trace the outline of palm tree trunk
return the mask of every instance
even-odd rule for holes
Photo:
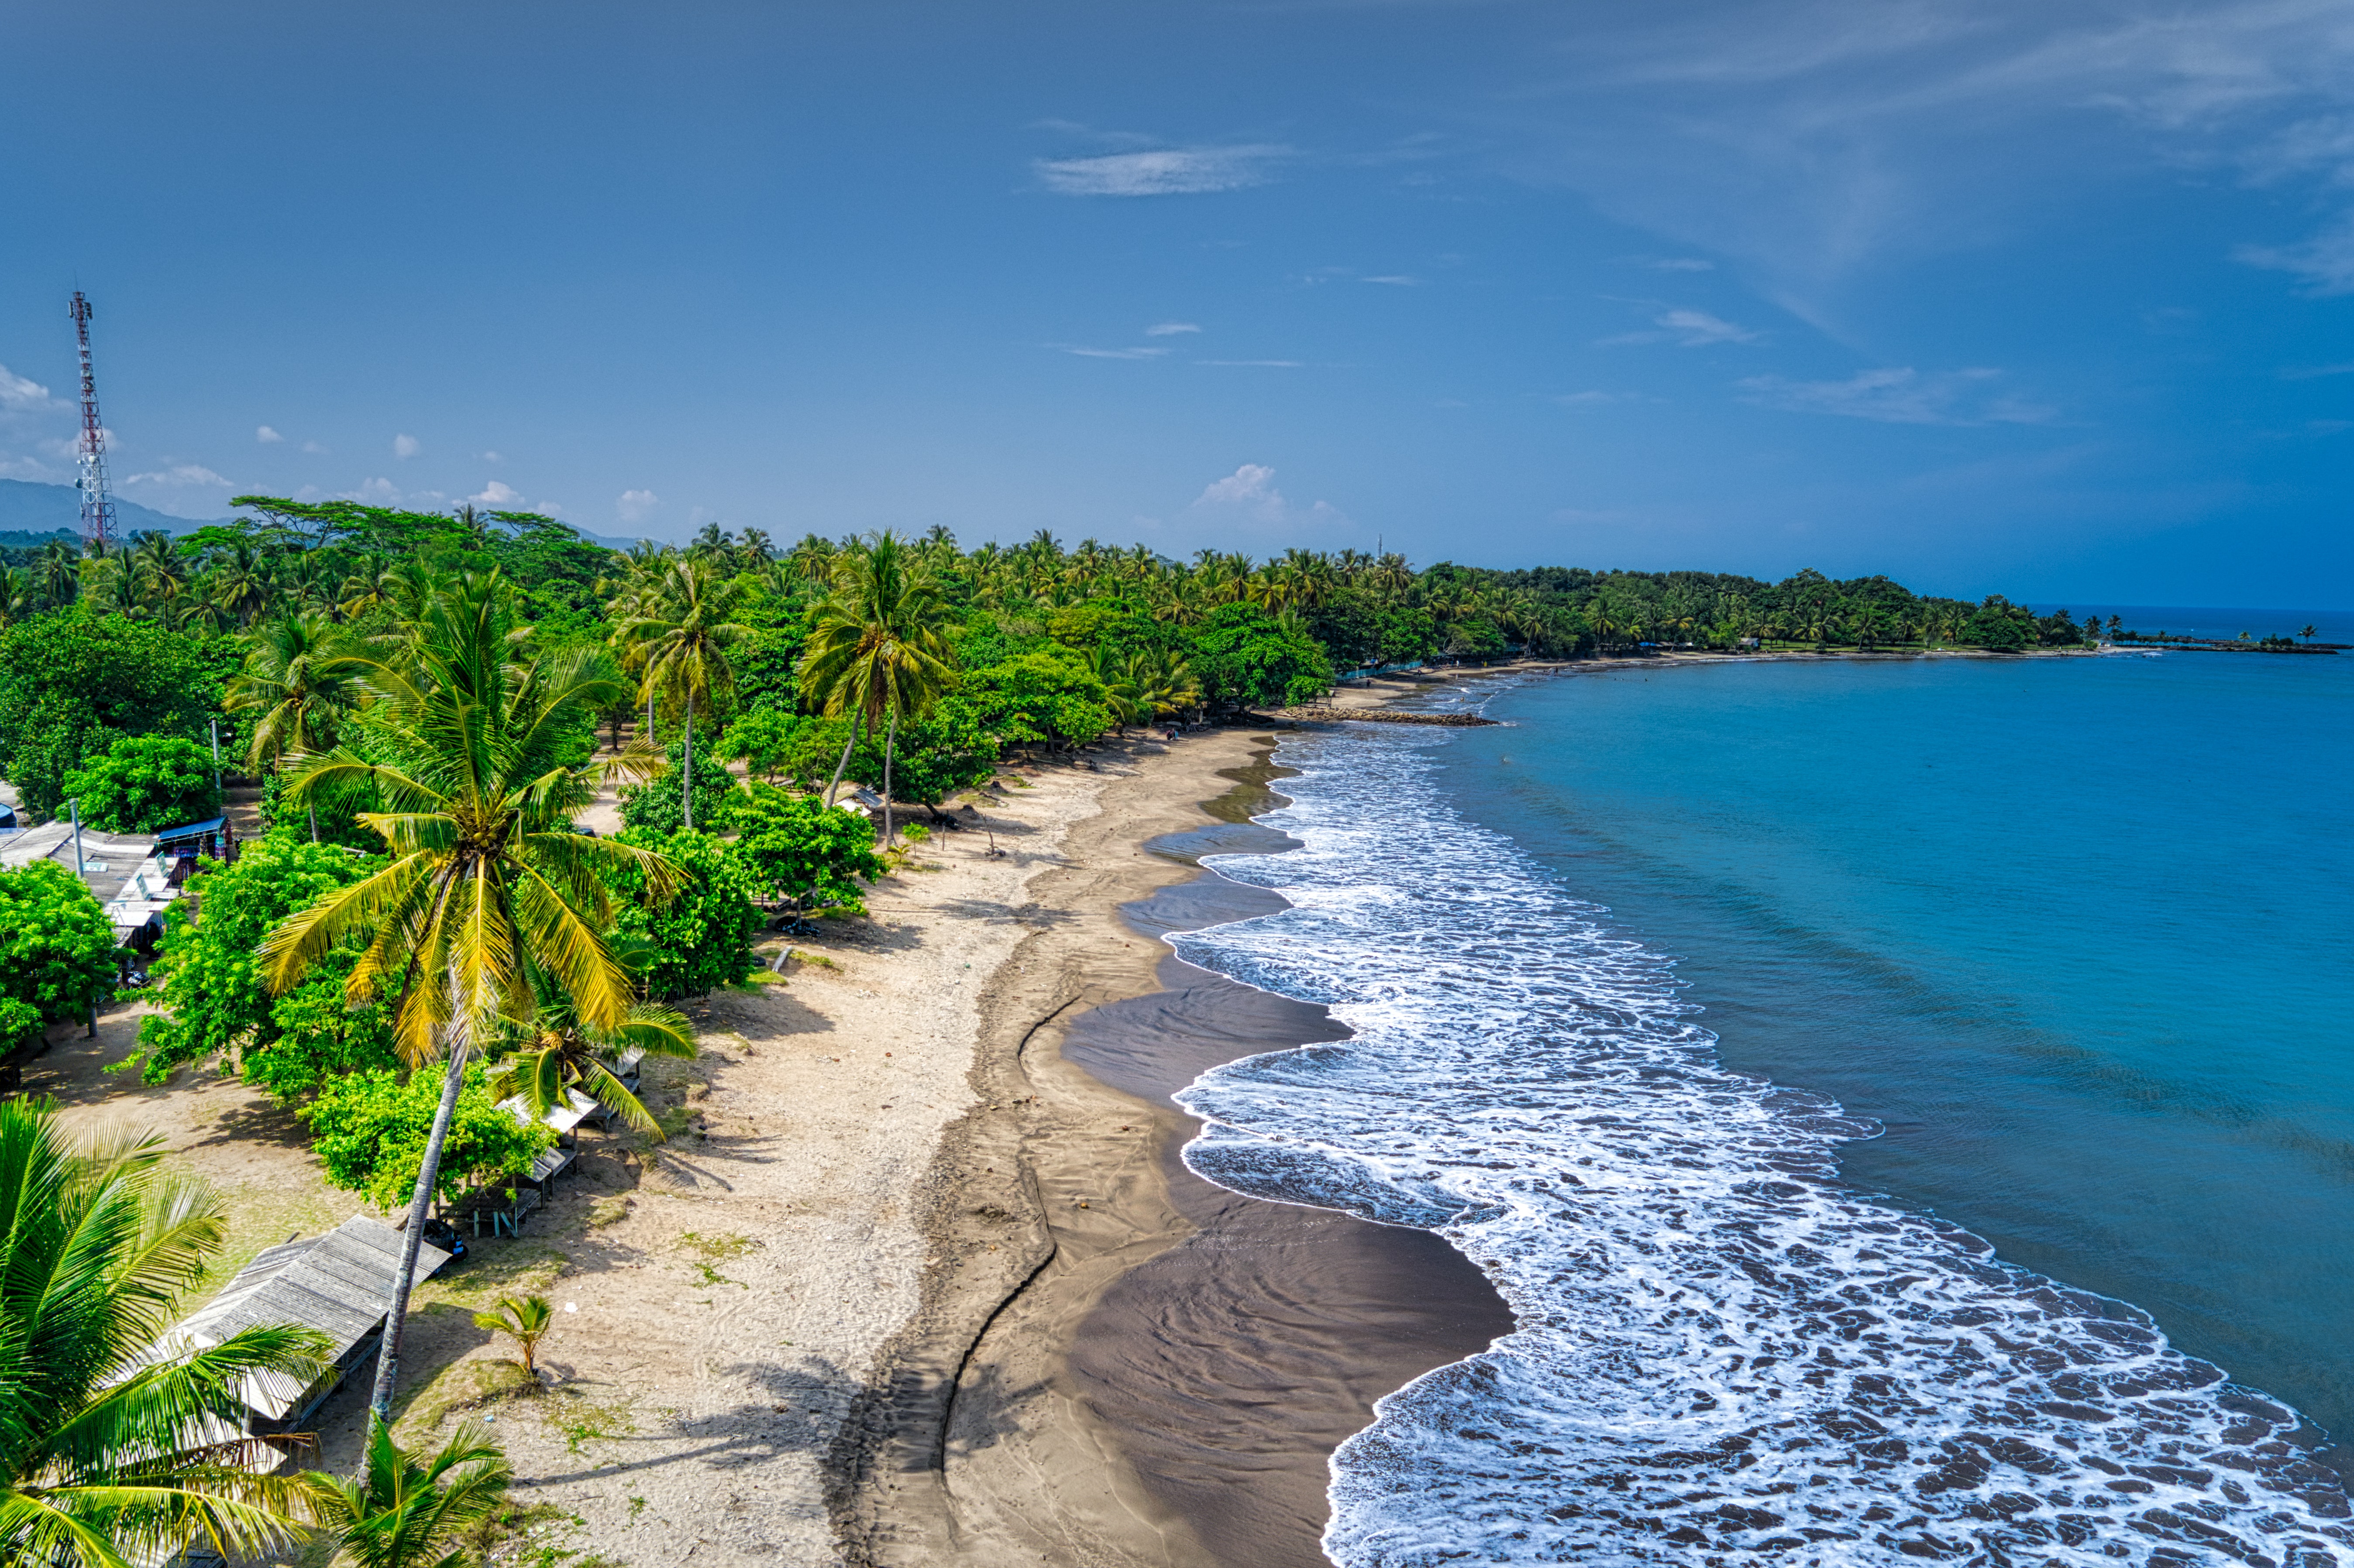
[[[686,694],[685,726],[684,736],[684,785],[682,796],[683,811],[685,828],[691,832],[694,827],[692,812],[692,747],[694,715],[694,698],[691,689]]]
[[[885,765],[884,782],[885,828],[883,842],[888,847],[894,832],[892,789],[893,756],[896,738],[896,706],[890,713],[886,735]]]
[[[824,797],[824,805],[830,808],[833,803],[834,793],[843,778],[857,739],[863,710],[853,709],[853,726]]]
[[[453,1027],[448,1044],[449,1065],[421,1164],[404,1234],[401,1257],[378,1359],[370,1404],[372,1420],[388,1426],[405,1319],[414,1282],[422,1232],[438,1181],[439,1168],[448,1131],[463,1081],[468,1048],[463,1030]]]
[[[655,700],[653,693],[649,689],[647,699],[647,706],[645,728],[645,738],[650,747],[655,744]]]
[[[315,805],[311,805],[307,808],[308,813],[311,842],[316,844],[319,841],[319,833],[317,829]]]

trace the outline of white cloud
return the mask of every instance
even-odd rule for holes
[[[1237,514],[1258,523],[1288,526],[1347,523],[1345,515],[1320,500],[1303,509],[1293,505],[1274,484],[1275,471],[1268,465],[1244,463],[1233,473],[1210,483],[1192,505],[1196,512]]]
[[[323,454],[329,450],[315,440],[307,440],[302,444],[302,450],[306,453],[314,454]]]
[[[1801,382],[1770,375],[1747,378],[1738,383],[1744,401],[1785,411],[1832,414],[1887,423],[1946,426],[1981,426],[1993,423],[2040,424],[2052,421],[2056,410],[1998,391],[1999,370],[1978,367],[1924,376],[1910,367],[1865,370],[1844,381]]]
[[[2349,214],[2331,227],[2302,244],[2282,247],[2243,246],[2234,251],[2234,259],[2249,265],[2296,274],[2305,280],[2305,294],[2325,297],[2354,292],[2354,214]]]
[[[47,387],[30,379],[12,373],[4,365],[0,365],[0,409],[11,412],[28,412],[42,411],[67,407],[65,400],[53,397]]]
[[[1687,309],[1670,309],[1654,318],[1655,330],[1626,334],[1601,340],[1605,346],[1667,343],[1685,347],[1698,347],[1727,343],[1749,344],[1760,341],[1763,334],[1704,312]]]
[[[500,462],[504,461],[504,454],[494,450],[489,450],[480,453],[481,461],[492,462]]]
[[[1599,390],[1585,390],[1554,397],[1553,401],[1566,406],[1592,406],[1639,400],[1639,395],[1632,393],[1615,393]]]
[[[233,488],[233,482],[199,464],[178,464],[161,471],[130,475],[124,482],[126,485],[145,483],[171,487],[187,487],[191,486]]]
[[[271,444],[281,443],[287,439],[268,424],[257,426],[256,440],[259,444]]]
[[[405,460],[416,457],[421,450],[420,443],[412,436],[404,433],[397,435],[392,444],[395,457]]]
[[[659,503],[659,497],[649,489],[631,489],[624,492],[617,498],[616,512],[622,522],[634,524],[642,522]]]
[[[1265,144],[1164,149],[1071,159],[1037,161],[1033,166],[1046,188],[1058,194],[1081,196],[1144,196],[1218,192],[1264,184],[1269,176],[1268,164],[1291,154],[1290,148]]]
[[[503,482],[492,480],[482,492],[466,497],[468,501],[476,505],[505,510],[521,509],[525,499],[524,495]]]
[[[1162,347],[1140,347],[1119,349],[1105,349],[1090,347],[1064,345],[1062,351],[1079,356],[1121,360],[1146,360],[1165,355],[1171,351]]]
[[[1182,334],[1198,334],[1203,330],[1198,324],[1182,322],[1165,322],[1148,327],[1145,331],[1145,335],[1157,337]]]
[[[350,493],[347,498],[387,506],[398,504],[401,498],[400,493],[386,477],[378,476],[364,482],[355,492]]]
[[[1420,287],[1426,281],[1411,275],[1395,274],[1369,276],[1362,280],[1364,283],[1401,287]]]

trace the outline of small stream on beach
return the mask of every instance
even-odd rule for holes
[[[1225,1189],[1444,1235],[1501,1290],[1518,1327],[1393,1393],[1332,1458],[1328,1552],[1346,1567],[1467,1562],[2354,1563],[2343,1483],[2305,1409],[2334,1424],[2347,1413],[2342,1279],[2352,1258],[2345,1019],[2344,679],[2320,662],[2174,661],[1755,665],[1618,673],[1471,694],[1516,727],[1448,732],[1354,726],[1286,739],[1291,803],[1260,820],[1299,847],[1211,858],[1222,876],[1278,893],[1289,906],[1172,938],[1182,958],[1281,998],[1322,1004],[1352,1035],[1212,1067],[1175,1097],[1207,1124],[1185,1161]],[[2157,744],[2243,759],[2229,781],[2189,772],[2167,791],[2084,789],[2087,756],[2148,757]]]

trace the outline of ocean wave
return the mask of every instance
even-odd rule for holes
[[[1218,873],[1280,891],[1288,910],[1173,938],[1184,958],[1277,992],[1327,1003],[1355,1038],[1248,1058],[1209,1072],[1176,1097],[1206,1125],[1184,1158],[1204,1177],[1237,1192],[1441,1232],[1493,1279],[1520,1326],[1482,1355],[1437,1370],[1379,1402],[1375,1422],[1334,1455],[1326,1550],[1344,1568],[1482,1563],[1856,1564],[1927,1559],[1987,1563],[2354,1563],[2354,1525],[2338,1476],[2308,1457],[2296,1413],[2175,1350],[2140,1310],[2001,1263],[1980,1238],[1840,1185],[1838,1145],[1879,1130],[1829,1100],[1724,1069],[1663,957],[1608,931],[1604,910],[1574,898],[1507,839],[1460,818],[1440,796],[1430,758],[1444,731],[1321,734],[1286,747],[1294,803],[1265,819],[1304,844],[1282,855],[1214,857]]]

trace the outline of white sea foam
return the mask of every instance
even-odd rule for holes
[[[1986,1563],[2354,1563],[2354,1531],[2339,1480],[2291,1441],[2296,1414],[2172,1349],[2141,1311],[1999,1263],[1979,1239],[1837,1184],[1836,1145],[1877,1130],[1827,1100],[1724,1070],[1660,956],[1606,933],[1600,918],[1503,838],[1459,818],[1436,789],[1430,758],[1443,732],[1320,735],[1286,749],[1296,803],[1267,819],[1305,842],[1288,854],[1217,858],[1221,874],[1280,890],[1293,909],[1175,938],[1184,957],[1272,991],[1329,1003],[1355,1039],[1250,1058],[1210,1072],[1177,1097],[1208,1125],[1185,1152],[1189,1166],[1231,1189],[1440,1231],[1493,1278],[1521,1326],[1486,1353],[1437,1371],[1379,1403],[1376,1422],[1334,1455],[1328,1552],[1345,1568],[1490,1563],[1856,1564],[1930,1559]]]

